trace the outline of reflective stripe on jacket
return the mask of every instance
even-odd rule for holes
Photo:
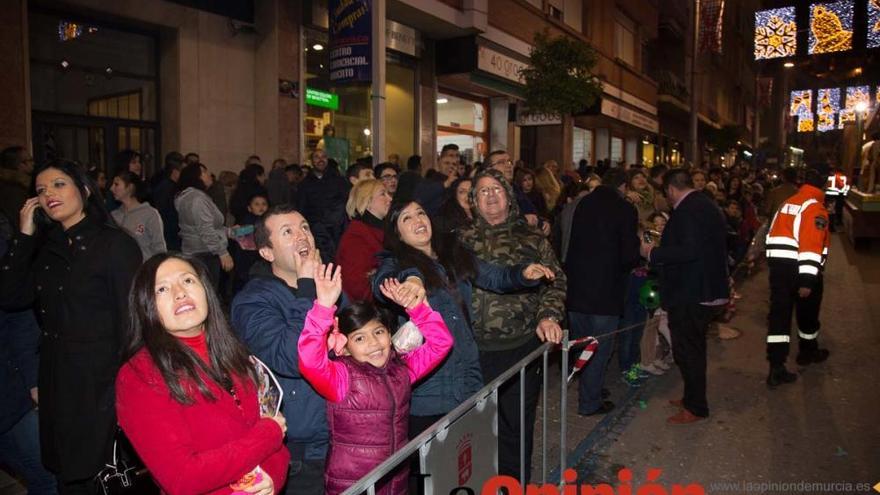
[[[809,284],[821,271],[828,253],[830,239],[828,233],[828,213],[824,206],[824,192],[814,186],[804,185],[799,189],[798,193],[786,200],[776,213],[766,239],[766,255],[768,259],[783,260],[790,260],[798,263],[798,272],[802,279]]]

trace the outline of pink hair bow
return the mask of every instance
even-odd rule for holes
[[[328,336],[327,342],[328,348],[334,351],[337,356],[343,356],[343,351],[347,343],[347,337],[339,331],[337,323],[334,320],[334,324],[330,334]]]

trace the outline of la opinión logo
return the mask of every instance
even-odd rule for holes
[[[484,483],[480,495],[497,495],[501,490],[508,495],[705,495],[705,488],[700,484],[694,483],[686,485],[674,484],[668,487],[657,482],[663,470],[656,468],[648,469],[645,482],[637,486],[633,486],[633,475],[631,469],[624,468],[619,471],[617,476],[619,482],[616,486],[606,483],[595,485],[577,483],[577,472],[573,469],[564,470],[563,477],[564,484],[560,492],[559,486],[552,484],[526,484],[525,491],[518,480],[509,476],[494,476]],[[450,491],[450,495],[475,495],[475,491],[471,487],[459,486]]]

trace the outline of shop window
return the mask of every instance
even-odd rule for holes
[[[447,144],[455,144],[459,146],[460,153],[466,162],[482,161],[486,154],[486,144],[488,140],[487,106],[486,102],[473,100],[445,93],[438,93],[437,104],[438,139],[438,150]]]
[[[593,146],[593,131],[591,130],[574,127],[573,130],[573,140],[572,159],[575,164],[579,164],[580,160],[585,159],[589,165],[593,164],[592,152]]]
[[[93,116],[137,120],[141,120],[141,101],[142,95],[140,91],[114,96],[92,99],[88,103],[88,115]]]
[[[156,121],[158,75],[157,40],[151,33],[132,32],[106,26],[82,22],[72,18],[31,10],[28,16],[31,103],[33,111],[84,116],[98,116],[148,121]],[[77,36],[59,36],[60,26],[78,26]]]
[[[342,172],[357,159],[372,154],[372,131],[371,125],[370,86],[365,84],[353,84],[337,85],[329,79],[329,42],[327,32],[315,29],[306,29],[304,50],[306,59],[304,132],[306,149],[309,154],[316,149],[323,149],[329,158],[334,159]]]
[[[646,167],[653,167],[655,164],[655,145],[647,141],[643,140],[642,143],[642,164]]]
[[[622,138],[616,137],[612,137],[611,142],[610,157],[612,166],[624,161],[624,143]]]
[[[389,60],[386,66],[386,107],[384,136],[385,140],[385,153],[389,155],[396,154],[403,164],[409,156],[415,154],[415,93],[416,75],[414,67],[403,64],[393,63]]]
[[[625,15],[619,13],[615,22],[615,57],[621,60],[631,66],[636,67],[637,53],[638,44],[637,41],[637,29],[635,23]]]

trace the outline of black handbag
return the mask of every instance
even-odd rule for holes
[[[117,427],[113,447],[112,459],[95,477],[97,487],[100,495],[158,495],[160,491],[144,464],[136,454],[131,444],[120,428]]]

